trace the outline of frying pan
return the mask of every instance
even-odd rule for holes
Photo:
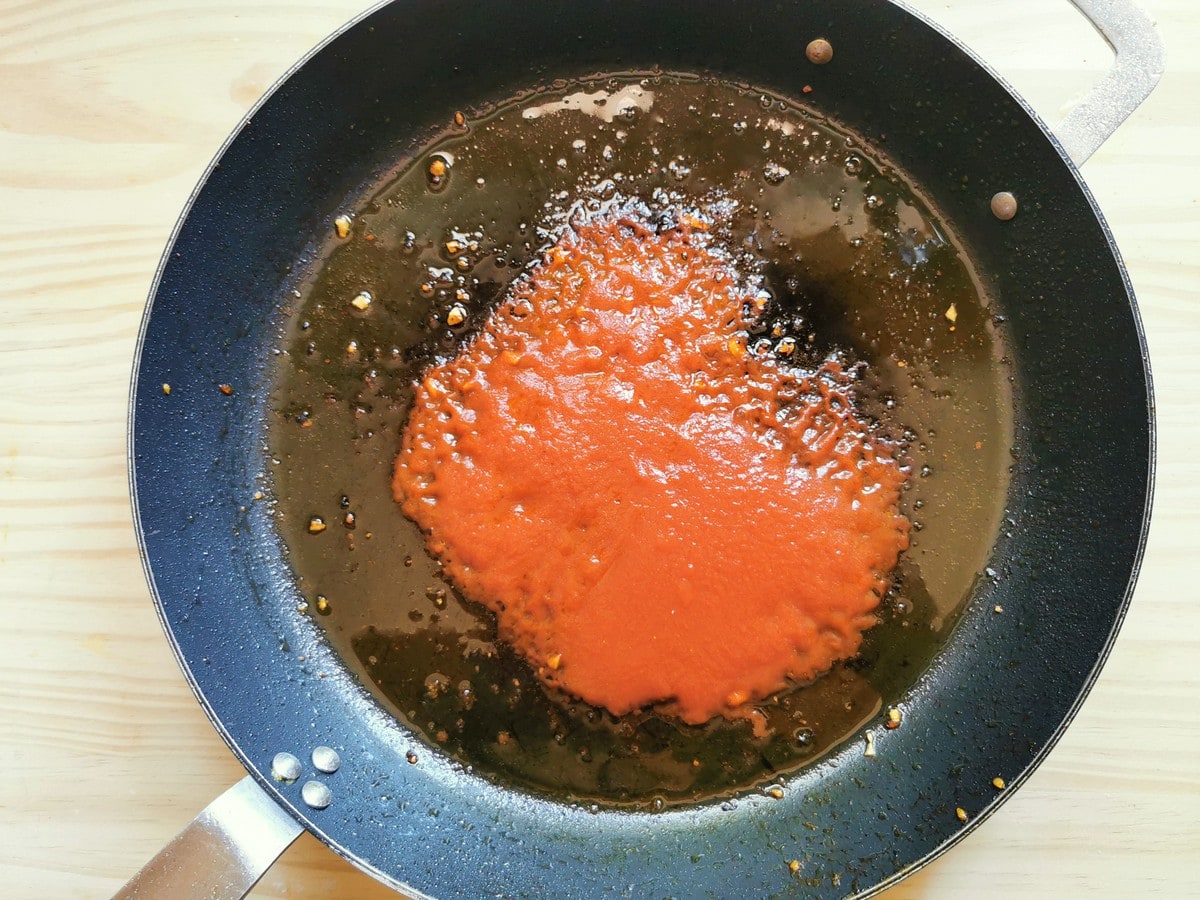
[[[1110,234],[1076,169],[1152,88],[1161,69],[1161,48],[1145,17],[1117,0],[1078,0],[1118,50],[1117,67],[1054,136],[998,77],[937,28],[888,0],[785,0],[769,5],[710,0],[539,0],[442,3],[405,0],[369,12],[319,48],[263,101],[229,142],[195,193],[164,257],[142,327],[131,398],[130,470],[135,514],[150,587],[180,664],[209,717],[251,775],[215,802],[122,890],[121,896],[241,896],[304,827],[379,880],[414,896],[872,894],[943,852],[998,806],[1048,752],[1097,676],[1127,607],[1146,535],[1153,478],[1153,406],[1145,347],[1132,292]],[[464,107],[566,77],[654,68],[708,72],[801,98],[814,111],[878,141],[953,223],[1008,324],[1016,389],[1014,457],[1006,520],[988,565],[1004,577],[980,580],[952,639],[904,698],[905,721],[873,759],[854,741],[790,778],[782,801],[753,793],[651,813],[584,808],[497,785],[441,755],[384,710],[347,670],[308,619],[293,614],[299,595],[268,509],[249,500],[263,484],[271,356],[279,338],[282,284],[324,222],[430,124]],[[837,58],[819,69],[804,62],[803,47],[817,35],[830,39]],[[1008,223],[991,216],[988,200],[1002,189],[1019,197],[1020,213]]]

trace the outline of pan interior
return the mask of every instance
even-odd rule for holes
[[[572,801],[653,807],[726,795],[764,783],[819,759],[901,697],[934,658],[982,574],[1002,518],[1012,443],[1012,395],[1003,328],[953,231],[905,174],[850,132],[768,92],[687,75],[616,75],[566,85],[554,92],[464,110],[463,119],[433,128],[423,151],[403,158],[352,205],[350,236],[339,238],[331,221],[321,250],[295,284],[274,374],[270,436],[275,514],[295,579],[306,601],[296,615],[317,615],[333,648],[388,709],[435,748],[503,784]],[[549,242],[571,205],[625,196],[653,204],[667,195],[695,203],[716,198],[736,204],[729,236],[766,259],[774,321],[798,330],[813,358],[835,350],[868,365],[858,400],[885,432],[900,442],[911,475],[902,508],[914,524],[912,544],[859,657],[761,703],[770,733],[755,739],[748,723],[719,720],[699,728],[650,712],[619,718],[543,690],[526,664],[496,641],[493,618],[440,577],[420,534],[391,498],[389,483],[414,379],[429,362],[454,354],[505,290]],[[605,100],[593,107],[529,115],[582,95]],[[466,307],[466,328],[446,325],[453,304]],[[445,180],[430,182],[430,162],[449,163]]]

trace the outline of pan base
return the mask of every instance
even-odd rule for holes
[[[274,384],[270,446],[278,525],[300,590],[349,668],[405,723],[437,749],[499,782],[577,802],[647,807],[719,797],[758,787],[823,757],[895,702],[933,659],[971,593],[999,527],[1008,480],[1012,401],[1003,336],[959,241],[897,167],[844,131],[790,101],[756,90],[691,76],[607,77],[448,118],[416,157],[404,159],[361,196],[345,239],[334,229],[298,286],[285,326]],[[760,705],[768,736],[755,739],[749,723],[718,720],[699,727],[647,712],[618,718],[543,690],[525,664],[495,640],[495,623],[487,611],[456,594],[423,549],[423,537],[392,500],[388,482],[416,376],[430,363],[453,356],[511,282],[532,262],[576,202],[600,201],[618,191],[651,201],[657,191],[684,198],[719,195],[735,206],[734,235],[770,261],[764,275],[780,322],[803,325],[813,352],[839,352],[869,367],[858,403],[902,445],[912,476],[901,509],[914,522],[913,543],[858,658]]]

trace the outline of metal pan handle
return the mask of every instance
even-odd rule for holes
[[[1147,98],[1159,81],[1164,68],[1165,50],[1154,23],[1133,0],[1071,0],[1115,52],[1114,65],[1109,72],[1054,130],[1055,136],[1076,166],[1081,166],[1115,131],[1128,116]]]
[[[247,776],[217,798],[116,893],[114,900],[160,900],[164,898],[183,900],[240,900],[304,829],[283,811],[251,778]]]

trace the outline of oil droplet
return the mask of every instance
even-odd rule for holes
[[[668,170],[676,181],[684,181],[691,173],[691,168],[683,163],[683,159],[673,159],[667,165]]]
[[[764,178],[770,185],[777,185],[781,183],[791,174],[789,169],[775,163],[769,162],[764,166],[763,173]]]
[[[845,161],[844,168],[847,173],[853,175],[859,174],[863,168],[863,160],[859,157],[855,155],[850,155]]]
[[[435,155],[431,159],[427,169],[427,183],[432,190],[438,191],[444,188],[448,180],[449,170],[449,166],[445,158],[440,155]]]

